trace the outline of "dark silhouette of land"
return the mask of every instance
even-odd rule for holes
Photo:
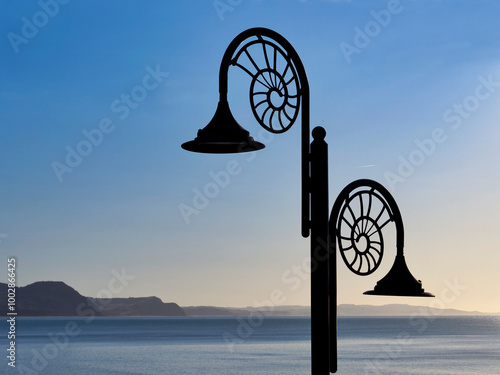
[[[22,287],[16,288],[16,311],[19,316],[71,316],[76,315],[76,307],[81,304],[87,302],[87,299],[75,290],[62,282],[53,282],[38,282]],[[7,284],[0,283],[0,310],[5,316],[7,312],[7,303],[8,289]]]
[[[113,298],[110,300],[87,297],[93,306],[103,306],[102,314],[106,316],[184,316],[186,315],[183,309],[175,303],[164,303],[159,297],[151,296],[153,297],[121,298]]]
[[[16,288],[16,308],[17,316],[88,316],[90,310],[96,316],[185,316],[183,309],[174,303],[164,303],[157,297],[125,298],[114,298],[108,299],[85,297],[63,282],[43,281]],[[0,314],[5,316],[7,312],[7,284],[0,282]]]
[[[264,306],[239,308],[231,307],[197,306],[181,307],[175,303],[165,303],[158,297],[146,297],[114,298],[108,299],[85,297],[62,281],[43,281],[16,288],[16,311],[19,316],[87,316],[90,308],[96,316],[197,316],[228,317],[246,316],[258,313],[267,316],[310,316],[310,306]],[[338,316],[410,316],[416,314],[422,316],[429,315],[436,316],[459,315],[500,315],[500,313],[490,314],[474,311],[464,311],[453,309],[436,309],[423,306],[414,306],[402,304],[389,304],[381,306],[345,304],[339,304],[338,309]],[[7,314],[7,284],[0,282],[0,314],[4,316]]]
[[[340,304],[338,307],[338,316],[411,316],[415,314],[421,316],[431,315],[436,316],[467,315],[500,315],[500,313],[484,313],[476,311],[465,311],[454,309],[444,309],[430,308],[426,306],[417,306],[402,304],[389,304],[380,306],[366,305]],[[310,306],[301,306],[285,305],[271,307],[267,306],[239,308],[229,307],[198,306],[194,307],[182,307],[188,316],[245,316],[258,313],[267,316],[310,316]]]

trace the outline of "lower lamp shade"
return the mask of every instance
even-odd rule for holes
[[[423,297],[434,297],[434,295],[423,290],[421,281],[415,279],[407,267],[405,260],[404,255],[397,255],[394,263],[391,269],[386,276],[377,283],[373,290],[363,293],[366,295],[377,295],[400,296]]]

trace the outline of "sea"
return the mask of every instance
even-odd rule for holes
[[[97,375],[236,375],[270,375],[311,374],[310,317],[264,317],[255,315],[237,318],[193,317],[117,317],[97,318],[90,317],[60,318],[17,318],[14,325],[5,318],[0,321],[2,356],[0,374]],[[338,374],[375,375],[415,375],[419,374],[446,375],[500,375],[500,316],[413,316],[409,317],[338,317]],[[7,333],[13,331],[16,337],[9,341]]]

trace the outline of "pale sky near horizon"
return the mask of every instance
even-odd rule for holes
[[[279,290],[281,304],[309,305],[308,261],[309,241],[300,235],[300,122],[285,134],[272,135],[263,131],[253,118],[248,101],[249,81],[233,68],[229,72],[229,102],[236,120],[267,147],[252,155],[206,155],[187,152],[179,147],[210,121],[217,105],[219,65],[227,45],[243,30],[259,26],[276,30],[294,46],[306,68],[311,94],[311,125],[326,128],[329,154],[330,207],[345,184],[362,177],[377,180],[389,189],[398,203],[405,224],[405,254],[411,272],[436,299],[363,296],[391,267],[396,250],[388,247],[379,270],[366,278],[352,274],[338,258],[338,303],[375,304],[399,303],[500,313],[499,195],[500,126],[500,3],[493,0],[309,1],[290,0],[194,1],[97,1],[85,2],[44,0],[30,3],[6,2],[0,15],[0,254],[0,266],[7,270],[7,258],[16,256],[19,287],[41,280],[63,281],[84,295],[125,297],[154,295],[180,305],[251,306],[265,303]],[[212,192],[215,176],[230,172],[230,181]],[[200,206],[196,215],[185,215],[180,208]],[[113,280],[123,271],[129,278],[120,284]],[[212,196],[204,200],[197,195],[205,190]],[[0,281],[6,282],[6,272],[2,271]]]

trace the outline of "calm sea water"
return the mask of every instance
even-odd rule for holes
[[[91,321],[84,318],[19,318],[16,323],[16,369],[9,367],[7,358],[3,354],[0,368],[0,374],[99,375],[154,375],[158,374],[215,375],[231,374],[260,375],[310,374],[310,318],[245,318],[97,318]],[[500,375],[500,317],[400,317],[354,318],[340,317],[339,322],[339,374],[378,374],[399,375],[422,374],[445,375]],[[8,353],[6,318],[0,321],[2,352]]]

